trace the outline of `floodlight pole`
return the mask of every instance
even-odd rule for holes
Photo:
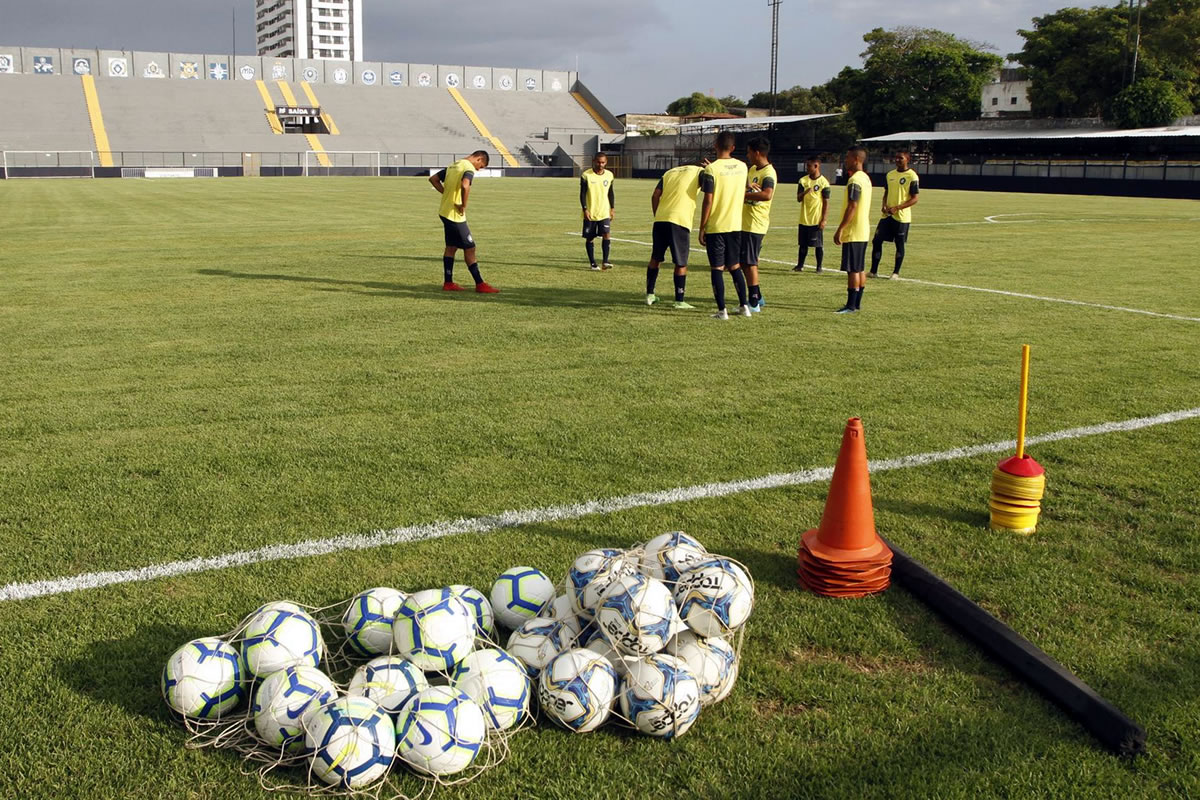
[[[768,0],[768,5],[772,10],[772,30],[770,76],[771,116],[775,115],[777,107],[777,94],[778,86],[777,82],[779,37],[779,10],[782,0]]]
[[[1138,0],[1137,5],[1137,9],[1135,39],[1133,61],[1131,79],[1130,83],[1135,85],[1140,49],[1141,27],[1142,0]]]

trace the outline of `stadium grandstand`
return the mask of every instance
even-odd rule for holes
[[[492,166],[516,174],[572,174],[602,147],[620,137],[621,124],[572,71],[371,62],[338,62],[307,59],[9,47],[0,46],[0,100],[7,112],[0,118],[0,177],[71,176],[204,176],[320,174],[385,175],[420,174],[481,148],[496,154]]]

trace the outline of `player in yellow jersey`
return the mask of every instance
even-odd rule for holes
[[[740,268],[740,239],[742,207],[744,203],[747,173],[747,165],[731,156],[737,142],[732,132],[723,131],[717,135],[714,145],[716,159],[705,166],[701,176],[701,188],[704,195],[700,224],[699,243],[706,248],[711,270],[711,280],[718,311],[712,317],[723,320],[729,319],[725,304],[724,271],[731,273],[739,302],[738,314],[749,318],[752,313],[747,302],[747,287],[744,275]]]
[[[911,207],[919,202],[919,183],[917,173],[910,168],[910,152],[901,151],[896,154],[894,161],[896,169],[886,173],[887,186],[882,205],[883,219],[878,223],[872,244],[872,260],[870,276],[877,277],[877,271],[883,255],[883,241],[895,242],[895,256],[894,269],[890,277],[895,279],[899,275],[906,251],[906,247],[912,216]]]
[[[607,156],[603,153],[598,153],[593,157],[592,168],[581,174],[580,189],[580,201],[583,211],[583,235],[591,270],[609,269],[613,266],[610,262],[610,244],[611,222],[615,215],[615,206],[614,177],[612,172],[606,170]],[[602,266],[597,264],[594,251],[594,239],[598,236],[602,238]]]
[[[753,313],[761,312],[765,304],[759,284],[758,263],[763,240],[770,227],[770,212],[774,193],[778,178],[775,167],[769,163],[770,141],[760,137],[747,142],[747,157],[750,164],[747,176],[747,186],[744,200],[742,226],[741,264],[747,278],[749,307]]]
[[[844,161],[847,178],[846,193],[846,203],[842,219],[834,237],[834,242],[842,247],[841,256],[842,268],[847,271],[848,283],[847,304],[836,313],[851,313],[859,310],[865,285],[864,271],[866,250],[870,235],[870,209],[872,198],[872,187],[869,177],[863,169],[867,156],[866,149],[855,146],[847,151]]]
[[[445,250],[443,255],[444,273],[443,291],[462,291],[463,287],[453,281],[454,260],[458,249],[462,249],[467,267],[474,280],[477,293],[496,293],[500,291],[483,281],[476,260],[476,245],[466,221],[466,210],[475,173],[489,165],[490,157],[486,151],[480,150],[431,176],[428,180],[442,196],[439,213],[444,229]]]
[[[702,168],[697,165],[683,165],[667,171],[660,180],[652,194],[651,203],[654,216],[652,235],[652,252],[647,270],[646,291],[646,304],[651,305],[657,302],[655,287],[660,267],[669,248],[674,266],[674,309],[691,309],[695,307],[684,301],[686,284],[687,266],[690,250],[690,236],[697,205]]]
[[[798,244],[799,248],[797,264],[792,271],[801,272],[810,247],[815,249],[816,271],[819,275],[822,271],[823,259],[823,234],[827,221],[829,201],[831,194],[831,188],[829,182],[820,172],[821,165],[819,156],[813,155],[805,162],[806,174],[799,179],[797,198],[801,205],[800,221],[798,231]]]

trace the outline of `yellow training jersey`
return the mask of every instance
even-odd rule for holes
[[[654,218],[655,222],[669,222],[691,230],[694,222],[702,168],[695,165],[685,165],[666,171],[660,181],[658,187],[662,192],[657,210]]]
[[[473,179],[476,167],[469,161],[462,158],[440,173],[443,185],[443,192],[439,212],[440,216],[453,222],[464,222],[466,218],[464,213],[460,213],[454,206],[462,204],[462,182],[464,178]]]
[[[714,195],[712,207],[706,228],[706,233],[721,233],[741,231],[742,211],[748,170],[744,162],[731,158],[713,160],[702,172],[701,182],[703,191]]]
[[[766,234],[770,227],[770,212],[772,200],[763,201],[745,201],[742,214],[742,230],[758,234]],[[747,173],[746,191],[750,191],[755,185],[761,189],[775,188],[777,181],[777,174],[773,165],[769,164],[763,167],[750,166]]]
[[[843,243],[862,242],[870,241],[871,235],[870,226],[872,198],[872,185],[868,176],[864,170],[859,170],[852,175],[847,184],[846,195],[847,203],[854,201],[858,203],[855,212],[848,222],[842,238]]]
[[[909,201],[910,197],[919,193],[918,177],[916,172],[910,168],[904,172],[893,170],[887,173],[886,179],[887,185],[887,196],[886,205],[890,207],[901,205]],[[899,223],[910,223],[912,218],[911,208],[905,208],[892,215]]]
[[[831,193],[830,182],[821,174],[815,179],[810,178],[806,173],[800,179],[799,184],[801,192],[799,224],[810,227],[818,226],[821,222],[822,212],[822,201],[830,199]]]
[[[586,216],[588,220],[597,221],[609,219],[612,209],[614,175],[611,170],[605,170],[603,174],[598,174],[591,168],[582,173],[581,180],[585,194]]]

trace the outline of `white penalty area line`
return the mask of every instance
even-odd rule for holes
[[[87,573],[59,579],[9,584],[0,589],[0,602],[25,600],[123,584],[130,584],[230,568],[404,544],[469,533],[485,534],[526,525],[553,523],[618,512],[728,496],[753,491],[817,483],[831,480],[833,467],[821,467],[742,480],[705,484],[534,509],[506,511],[497,515],[442,521],[394,529],[283,544],[215,556],[163,563],[127,570]],[[1026,442],[1032,445],[1142,429],[1200,417],[1200,407],[1151,416],[1074,428],[1031,437]],[[927,465],[1014,450],[1014,439],[870,462],[870,472],[878,473]]]

